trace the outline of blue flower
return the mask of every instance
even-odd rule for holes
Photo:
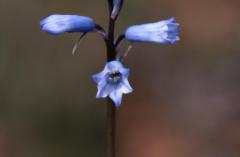
[[[55,14],[57,15],[52,15],[47,17],[41,21],[40,22],[40,26],[41,26],[43,31],[47,32],[53,35],[58,35],[65,32],[89,32],[94,30],[96,26],[94,20],[88,17],[76,15],[59,15]]]
[[[125,94],[131,93],[133,90],[130,85],[128,81],[128,77],[130,72],[130,70],[125,68],[124,67],[122,63],[118,61],[109,61],[111,62],[107,62],[103,71],[97,74],[93,75],[93,80],[97,83],[98,87],[97,86],[98,90],[96,97],[97,98],[105,98],[108,96],[112,99],[115,104],[116,107],[119,107],[121,103],[122,99],[122,95]]]
[[[178,38],[179,30],[179,23],[177,23],[175,18],[169,18],[171,19],[160,21],[155,23],[151,23],[139,25],[132,26],[127,29],[125,33],[125,37],[130,41],[135,42],[153,42],[165,44],[173,44],[180,40],[179,36]]]

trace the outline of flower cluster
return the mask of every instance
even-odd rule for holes
[[[95,32],[100,34],[103,38],[106,44],[107,50],[107,56],[108,60],[103,71],[98,74],[93,75],[93,79],[97,84],[98,91],[96,97],[99,98],[105,98],[109,96],[115,104],[116,107],[119,107],[121,103],[123,94],[127,94],[132,92],[133,90],[129,84],[128,79],[129,74],[130,70],[125,68],[122,62],[127,55],[128,51],[121,56],[120,57],[117,49],[124,38],[131,43],[136,42],[151,42],[163,44],[174,44],[180,39],[178,35],[179,33],[179,25],[175,18],[164,20],[157,22],[131,26],[126,29],[124,33],[114,40],[114,24],[122,8],[124,0],[108,0],[110,12],[109,19],[109,30],[105,31],[100,25],[96,24],[92,18],[84,16],[74,15],[61,15],[59,14],[51,15],[40,21],[40,25],[43,31],[53,35],[59,35],[68,32],[68,33],[79,32],[83,33],[83,34],[75,45],[73,52],[76,51],[76,47],[78,47],[80,41],[85,34],[89,32]]]

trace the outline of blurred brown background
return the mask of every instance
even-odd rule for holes
[[[127,0],[117,25],[117,34],[121,33],[129,25],[156,21],[174,16],[181,24],[181,42],[174,46],[170,46],[154,44],[135,44],[127,60],[127,67],[131,68],[130,82],[135,90],[132,94],[124,96],[122,107],[117,111],[117,152],[119,157],[240,157],[240,151],[240,28],[240,0],[177,0],[173,1],[165,0]],[[89,15],[106,28],[107,20],[107,5],[106,0],[60,0],[56,1],[44,0],[0,0],[0,121],[0,157],[80,157],[106,157],[106,107],[105,100],[95,100],[96,86],[91,79],[91,75],[102,70],[105,60],[105,48],[103,42],[99,36],[94,34],[87,35],[79,50],[80,56],[71,56],[71,50],[79,34],[66,34],[55,37],[40,31],[39,22],[42,18],[54,13]]]

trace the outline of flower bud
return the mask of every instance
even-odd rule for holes
[[[132,26],[127,29],[125,33],[125,37],[130,41],[135,42],[152,42],[166,44],[173,44],[180,40],[179,35],[178,37],[179,31],[179,23],[176,22],[175,18],[171,18],[167,20],[163,20],[155,23],[151,23],[139,25]]]
[[[58,35],[65,32],[90,32],[94,30],[96,26],[94,20],[88,17],[76,15],[59,15],[55,14],[57,15],[52,15],[47,17],[40,22],[40,26],[42,27],[42,30],[53,35]]]
[[[111,16],[112,19],[115,19],[118,15],[120,13],[122,2],[123,4],[123,0],[113,0],[113,8]]]

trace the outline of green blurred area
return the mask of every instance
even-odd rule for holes
[[[181,41],[176,45],[172,46],[153,44],[136,43],[129,55],[125,65],[131,69],[130,81],[135,91],[131,94],[124,97],[122,106],[117,112],[117,150],[118,156],[125,157],[234,157],[240,157],[240,61],[240,30],[240,2],[236,0],[177,0],[173,1],[161,0],[130,0],[125,2],[124,8],[117,24],[116,33],[120,34],[130,25],[156,21],[175,16],[181,25]],[[60,0],[56,1],[40,0],[27,0],[23,1],[11,0],[0,0],[0,16],[1,20],[0,29],[0,157],[64,157],[69,156],[102,157],[106,156],[106,105],[105,100],[95,100],[96,86],[91,79],[92,74],[99,72],[105,65],[105,49],[104,44],[100,37],[93,33],[87,35],[78,50],[81,55],[72,57],[71,50],[80,34],[66,34],[55,37],[42,32],[39,25],[39,21],[48,15],[56,13],[71,14],[78,14],[93,17],[102,27],[107,27],[107,0]]]

